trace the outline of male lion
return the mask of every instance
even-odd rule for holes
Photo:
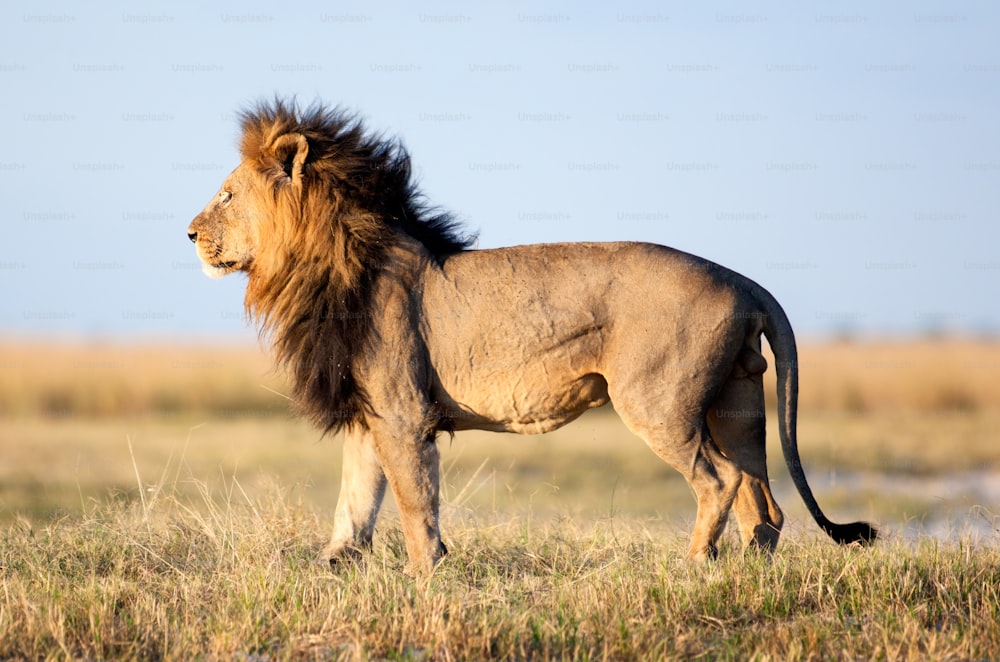
[[[352,115],[317,105],[305,110],[277,99],[242,113],[241,163],[187,230],[208,275],[218,277],[237,270],[247,273],[246,310],[274,340],[278,361],[289,370],[297,406],[325,431],[345,430],[343,476],[332,539],[321,557],[332,563],[368,548],[387,483],[395,495],[412,570],[428,573],[446,552],[439,533],[439,430],[479,429],[530,434],[550,431],[611,400],[628,428],[687,479],[698,501],[689,554],[692,559],[712,557],[730,510],[734,510],[744,546],[774,550],[784,518],[770,491],[766,469],[762,333],[776,354],[779,426],[784,457],[798,491],[818,525],[839,543],[872,543],[878,532],[867,523],[835,524],[826,518],[814,499],[801,466],[796,442],[797,362],[793,332],[781,307],[766,290],[743,276],[701,258],[658,245],[638,243],[567,243],[472,251],[450,216],[427,207],[411,180],[409,155],[398,142],[370,135]]]

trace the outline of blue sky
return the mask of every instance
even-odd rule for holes
[[[775,294],[802,336],[1000,330],[1000,49],[997,45],[1000,7],[990,2],[690,3],[288,3],[104,3],[97,9],[77,3],[12,3],[0,10],[0,109],[7,132],[0,150],[0,336],[48,335],[123,338],[256,338],[242,316],[243,276],[212,282],[202,275],[184,231],[237,162],[235,110],[275,94],[344,105],[361,113],[372,129],[403,138],[428,198],[457,214],[487,247],[553,241],[640,239],[669,245],[715,260],[752,277]]]

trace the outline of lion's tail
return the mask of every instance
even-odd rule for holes
[[[796,343],[791,326],[782,308],[770,293],[758,286],[754,289],[756,297],[764,309],[764,333],[775,356],[777,379],[777,401],[779,424],[779,434],[786,464],[795,485],[807,508],[817,523],[832,539],[841,544],[856,543],[866,545],[874,542],[878,534],[877,529],[867,522],[840,524],[832,522],[824,515],[809,486],[802,466],[798,450],[797,433],[798,370]]]

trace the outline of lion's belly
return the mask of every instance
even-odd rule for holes
[[[494,312],[487,330],[472,334],[458,325],[433,335],[429,348],[437,382],[434,395],[457,429],[481,429],[532,434],[553,430],[576,418],[588,409],[608,403],[608,384],[600,369],[600,360],[606,337],[605,325],[586,307],[557,315],[558,323],[546,316],[517,314],[513,305],[505,313],[494,299]]]
[[[607,381],[600,374],[592,373],[581,375],[568,383],[564,380],[553,381],[551,375],[531,370],[511,374],[514,379],[485,380],[494,384],[488,389],[471,389],[467,392],[460,387],[449,391],[443,389],[436,394],[444,416],[451,422],[456,430],[477,429],[533,434],[551,431],[575,419],[588,409],[605,405],[609,401]]]

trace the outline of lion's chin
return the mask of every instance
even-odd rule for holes
[[[234,270],[230,265],[215,265],[204,262],[202,264],[202,270],[204,274],[213,279],[220,279]]]

